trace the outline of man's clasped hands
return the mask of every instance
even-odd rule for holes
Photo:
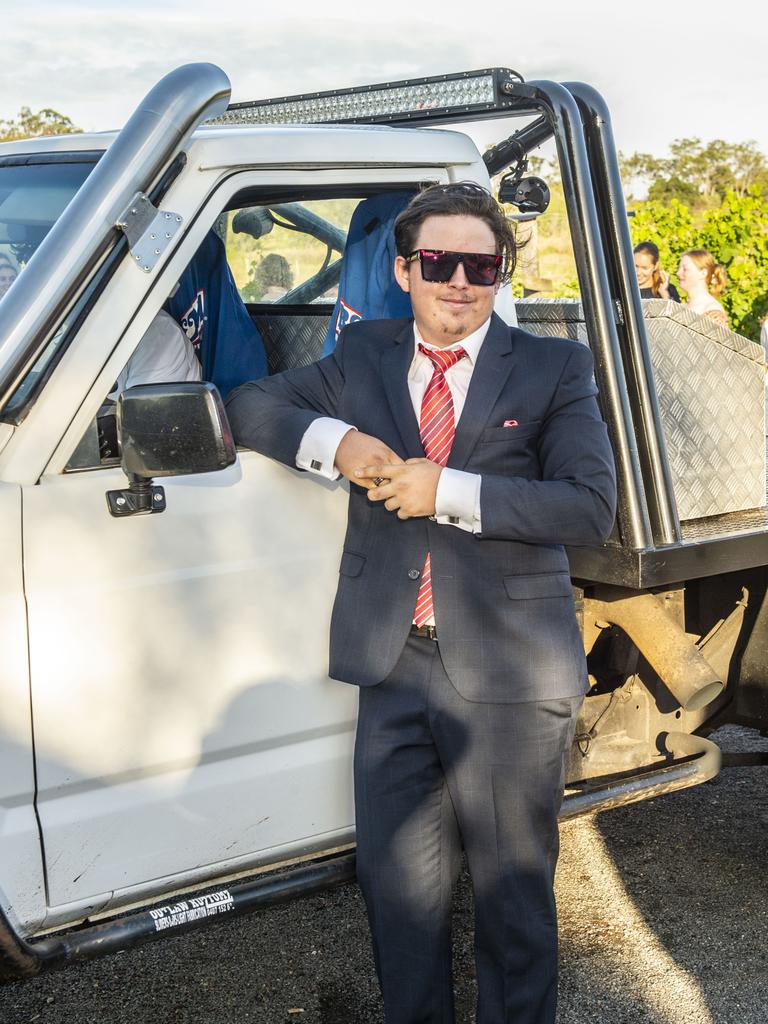
[[[381,440],[357,430],[350,430],[341,440],[336,453],[335,464],[340,473],[350,481],[368,490],[368,498],[373,501],[383,500],[388,511],[396,511],[399,519],[434,515],[437,485],[443,467],[425,458],[415,458],[404,461]]]

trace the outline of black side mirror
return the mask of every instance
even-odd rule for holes
[[[151,478],[213,472],[227,468],[236,461],[236,448],[220,395],[215,386],[204,382],[141,385],[128,389],[119,396],[117,403],[117,431],[122,453],[122,467],[131,482],[127,491],[109,491],[107,496],[110,512],[116,516],[164,511],[165,505],[164,489],[153,485]]]

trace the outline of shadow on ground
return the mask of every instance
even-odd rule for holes
[[[564,826],[557,886],[562,942],[561,1003],[558,1024],[600,1021],[610,1024],[765,1024],[768,1001],[768,811],[765,798],[768,773],[764,768],[730,769],[705,786]],[[356,886],[350,885],[318,896],[26,982],[0,988],[1,1024],[273,1024],[383,1024],[362,900]],[[455,947],[457,1024],[473,1024],[474,987],[470,884],[463,874],[455,901]]]

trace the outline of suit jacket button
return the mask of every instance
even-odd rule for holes
[[[419,578],[421,574],[420,570],[415,568],[408,569],[408,576],[411,580],[415,580]]]

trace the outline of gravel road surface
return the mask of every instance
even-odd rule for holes
[[[729,768],[711,783],[657,800],[564,824],[557,885],[562,953],[560,1024],[764,1024],[768,1019],[768,771],[765,767]],[[0,987],[0,1024],[284,1024],[381,1024],[382,1018],[361,897],[355,885],[349,885],[332,892],[26,982]],[[455,942],[458,1024],[474,1022],[470,886],[463,876],[456,897]],[[726,727],[714,736],[725,750],[768,750],[768,741],[745,729]]]

